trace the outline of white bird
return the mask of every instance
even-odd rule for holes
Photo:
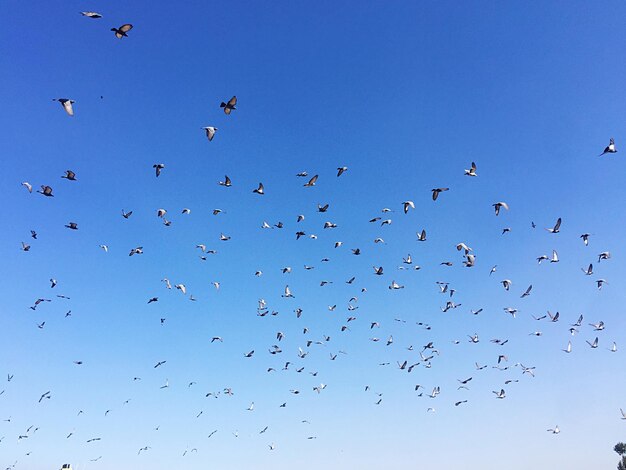
[[[72,106],[75,102],[76,101],[70,99],[64,98],[56,98],[58,99],[53,99],[53,101],[58,101],[62,106],[66,112],[69,116],[73,116],[74,115],[73,106]]]
[[[22,186],[26,186],[24,187],[30,192],[28,193],[32,193],[32,186],[31,184],[27,182],[25,182],[21,183]]]
[[[500,282],[507,291],[509,290],[511,285],[512,285],[512,281],[511,281],[507,279],[500,281]]]
[[[598,347],[598,338],[597,336],[593,342],[586,341],[589,346],[594,349]]]
[[[184,294],[186,294],[186,286],[183,284],[179,284],[175,285],[175,288],[179,290]]]
[[[392,280],[392,282],[390,286],[388,288],[392,290],[395,290],[404,288],[404,286],[402,285],[397,284],[396,282]]]
[[[293,294],[292,294],[288,285],[286,285],[284,290],[284,294],[280,296],[287,298],[294,298]]]
[[[571,341],[568,341],[568,344],[565,350],[564,348],[562,351],[567,353],[571,353],[572,349],[572,346]]]
[[[473,162],[471,162],[471,167],[469,170],[467,169],[464,170],[465,173],[463,174],[466,176],[476,177],[477,176],[476,171],[476,164]]]
[[[405,214],[408,213],[409,209],[410,208],[415,209],[415,206],[413,201],[412,201],[409,200],[402,203],[403,205],[403,210]]]
[[[553,429],[549,429],[546,431],[551,432],[554,434],[559,434],[560,432],[559,426],[558,425]]]
[[[553,250],[552,253],[552,258],[550,259],[550,263],[554,263],[559,262],[558,254],[557,254],[556,250]]]
[[[94,19],[97,19],[102,18],[102,15],[96,12],[90,11],[86,11],[84,12],[80,12],[81,15],[87,17]]]
[[[208,141],[212,141],[215,134],[218,129],[216,127],[206,126],[208,127],[204,127],[201,129],[205,130]]]
[[[108,252],[108,247],[109,246],[102,244],[98,246],[105,252]]]

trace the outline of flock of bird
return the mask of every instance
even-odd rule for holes
[[[355,272],[347,279],[323,279],[314,286],[294,285],[287,280],[266,297],[276,297],[276,307],[264,297],[257,300],[255,314],[259,319],[284,316],[284,309],[290,310],[298,320],[305,317],[304,307],[298,305],[298,292],[306,289],[321,288],[336,283],[344,283],[354,289],[354,295],[328,306],[328,312],[336,312],[342,302],[348,314],[337,334],[350,334],[352,325],[362,320],[356,311],[367,301],[368,285],[383,277],[388,291],[406,289],[400,279],[401,271],[419,271],[424,267],[417,264],[410,252],[417,248],[407,246],[407,255],[393,267],[386,267],[371,261],[371,271]],[[328,361],[335,361],[350,351],[320,352],[335,345],[329,334],[315,335],[303,322],[296,333],[291,321],[271,338],[265,351],[241,348],[241,358],[252,360],[262,354],[268,357],[285,357],[281,370],[263,363],[258,364],[269,374],[293,371],[297,374],[305,372],[318,381],[323,380],[324,370],[309,370],[307,362],[308,355],[325,356]],[[476,375],[489,368],[508,372],[507,379],[482,391],[496,400],[508,399],[507,391],[521,380],[534,378],[540,367],[510,361],[506,349],[509,339],[494,338],[489,341],[498,349],[491,364],[475,364],[450,388],[461,395],[442,406],[471,406],[471,402],[461,394],[470,388]],[[618,353],[617,342],[604,338],[605,325],[602,320],[590,322],[583,314],[564,321],[560,313],[548,312],[542,315],[527,315],[540,324],[568,323],[563,327],[563,344],[558,348],[565,354],[572,353],[576,335],[582,333],[588,336],[581,347],[597,350],[601,346],[611,353]],[[403,354],[410,357],[399,357],[395,364],[382,362],[381,367],[394,367],[401,373],[417,375],[417,370],[435,368],[439,357],[446,354],[448,348],[463,342],[477,344],[483,339],[474,331],[466,333],[466,338],[453,340],[451,344],[442,344],[430,339],[420,346],[402,345]],[[479,254],[464,240],[450,249],[459,253],[461,268],[487,280],[497,276],[498,266],[486,268],[478,263]],[[257,230],[283,230],[287,236],[302,239],[318,240],[318,235],[302,228],[307,214],[284,214],[294,220],[297,227],[294,232],[287,232],[289,223],[260,221]],[[392,224],[396,211],[404,217],[416,210],[416,202],[406,199],[393,208],[379,208],[380,213],[363,222],[381,229]],[[433,292],[441,295],[441,314],[460,310],[462,303],[456,300],[463,294],[450,282],[441,279],[433,285]],[[157,309],[160,297],[166,291],[178,292],[191,302],[198,301],[183,279],[173,282],[165,276],[154,288],[164,291],[141,301]],[[416,397],[428,402],[423,408],[429,413],[437,412],[434,404],[442,391],[441,385],[424,386],[414,383],[413,388]],[[55,198],[56,175],[50,175],[51,180],[36,185],[24,180],[25,196]],[[331,263],[332,254],[347,248],[349,256],[364,257],[369,253],[364,247],[349,246],[350,240],[337,240],[327,245],[328,254],[320,263]],[[581,270],[584,276],[593,277],[600,263],[611,262],[611,251],[604,250],[591,254],[593,262],[585,261]],[[150,248],[142,246],[112,247],[104,240],[99,246],[103,256],[109,256],[112,250],[128,252],[128,256],[150,256]],[[312,175],[306,170],[295,175],[306,192],[312,190],[331,171],[321,171]],[[341,383],[328,384],[323,381],[307,389],[295,387],[288,389],[291,396],[309,393],[321,396],[328,387],[341,388]],[[54,297],[43,295],[24,307],[36,312],[44,305],[57,300],[69,301],[69,297],[59,294]],[[34,425],[14,436],[0,436],[0,442],[34,440],[38,427]],[[235,120],[238,111],[236,95],[218,105],[224,114]],[[36,256],[38,232],[30,229],[30,240],[21,240],[21,250]],[[54,390],[43,387],[40,394],[32,400],[42,407],[58,397]],[[218,250],[199,242],[195,247],[202,262],[212,255],[219,261]],[[440,204],[452,187],[435,187],[431,191],[429,204]],[[341,234],[341,222],[327,220],[317,226],[320,231]],[[565,222],[558,217],[552,226],[544,227],[545,237],[558,237]],[[386,348],[396,348],[393,333],[380,338],[375,335],[368,338],[372,344],[381,343]],[[366,322],[369,333],[380,330],[389,319],[381,314],[381,318],[369,318]],[[493,217],[502,217],[512,209],[506,201],[493,201]],[[69,117],[75,116],[75,101],[70,98],[55,98]],[[544,262],[552,264],[560,262],[559,254],[553,249],[551,255],[542,254],[531,261],[540,265]],[[154,214],[166,227],[172,227],[171,211],[156,207]],[[221,390],[198,393],[215,398],[229,398],[237,392],[226,386]],[[168,177],[166,164],[156,162],[145,170],[154,173],[154,178]],[[242,189],[250,197],[263,197],[266,193],[266,186],[260,181],[257,186]],[[370,384],[362,383],[363,393],[375,393],[371,400],[372,405],[383,405],[383,393],[374,392]],[[110,29],[118,39],[128,38],[133,24],[125,24]],[[0,397],[20,379],[18,372],[8,372],[5,387],[0,387]],[[237,184],[226,174],[222,181],[214,182],[226,191],[237,191]],[[347,166],[339,165],[332,169],[332,179],[351,177]],[[415,246],[429,242],[428,228],[422,228],[415,233]],[[286,336],[300,336],[298,349],[290,350],[282,346]],[[69,168],[61,177],[69,184],[80,184],[79,175]],[[145,374],[154,369],[167,369],[168,362],[165,358],[146,366]],[[314,210],[318,214],[332,214],[332,203],[318,203]],[[472,161],[470,167],[459,174],[478,179],[478,165]],[[203,129],[210,144],[216,136],[219,128],[206,125]],[[497,281],[509,293],[517,283],[513,279],[505,278]],[[521,310],[508,304],[501,309],[512,318],[517,318]],[[211,344],[227,342],[226,334],[218,333],[206,340]],[[56,292],[64,280],[51,277],[47,289]],[[612,137],[600,156],[618,152]],[[290,266],[273,266],[288,279],[294,268]],[[597,277],[592,282],[599,291],[609,283],[606,279]],[[533,284],[520,291],[519,300],[533,295]],[[67,219],[66,229],[80,232],[79,222]],[[426,322],[417,322],[419,330],[431,335],[432,327]],[[583,233],[578,236],[585,247],[589,246],[592,234]],[[132,220],[133,210],[121,209],[121,220]],[[238,438],[237,430],[213,430],[205,437],[210,438],[217,432],[227,432]],[[137,455],[148,453],[152,448],[149,442],[137,449]],[[263,269],[251,267],[249,274],[258,278],[264,275]],[[81,15],[93,19],[102,19],[102,14],[86,11]],[[559,434],[562,430],[556,425],[545,429],[549,434]],[[220,232],[219,243],[228,243],[232,236]],[[256,409],[253,401],[241,410],[253,414]],[[159,389],[165,390],[173,386],[166,377]],[[274,451],[280,445],[268,440],[267,451]],[[178,213],[192,218],[192,210],[186,207]],[[438,263],[443,269],[457,265],[452,261]],[[537,329],[523,334],[540,337],[544,334]],[[271,431],[270,423],[257,433],[262,436]],[[94,443],[102,439],[91,435],[84,443]],[[212,281],[213,290],[220,291],[221,281]],[[482,308],[468,310],[473,315],[484,314]],[[182,455],[199,452],[197,448],[183,450]],[[215,208],[211,215],[222,216],[226,212]],[[375,237],[373,244],[386,244],[382,237]],[[43,320],[36,325],[38,329],[44,330],[47,322]],[[289,403],[282,400],[276,407],[284,409]],[[95,454],[92,460],[96,462],[107,457]],[[166,327],[166,318],[159,317],[159,324]],[[529,222],[529,231],[538,228],[534,222]],[[501,232],[504,237],[512,229],[505,227]],[[315,266],[304,265],[304,271],[314,270]],[[74,365],[86,367],[81,360],[75,360]],[[131,382],[140,381],[141,377],[128,377]],[[70,439],[76,435],[74,430],[65,437]],[[317,435],[308,435],[307,440],[317,439]],[[626,420],[626,414],[620,408],[621,418]],[[393,322],[406,323],[403,319],[397,318]],[[195,381],[184,385],[191,389]],[[108,415],[112,409],[106,409],[103,416]],[[15,468],[19,462],[14,462],[9,468]],[[70,309],[64,317],[72,317]],[[202,409],[195,418],[203,415]]]

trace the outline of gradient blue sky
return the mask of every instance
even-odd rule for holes
[[[619,408],[626,408],[623,352],[610,353],[611,342],[625,345],[624,186],[625,42],[623,2],[240,2],[7,2],[2,3],[0,178],[4,208],[0,248],[0,439],[0,468],[50,469],[70,461],[77,469],[264,468],[437,468],[497,469],[614,468],[613,444],[626,438]],[[431,340],[440,353],[428,368],[400,371],[395,362],[418,362],[420,348]],[[442,314],[447,297],[438,293],[437,281],[449,281],[460,307]],[[463,240],[475,250],[476,267],[464,268],[455,245]],[[55,198],[27,193],[21,182],[52,185]],[[159,281],[164,277],[187,286],[196,303]],[[75,117],[68,117],[52,98],[75,99]],[[238,109],[226,117],[218,104],[237,94]],[[560,263],[536,265],[535,257],[558,250]],[[109,29],[130,21],[135,27],[120,41]],[[300,171],[320,175],[315,187],[304,189]],[[398,271],[408,252],[423,269]],[[558,324],[531,319],[548,311],[561,313]],[[260,297],[279,315],[256,316]],[[512,209],[495,218],[492,203],[506,200]],[[201,262],[196,243],[219,251]],[[581,332],[572,338],[567,328],[583,313]],[[493,369],[499,354],[507,354],[509,371]],[[598,157],[613,136],[619,153]],[[478,179],[462,175],[472,160],[478,164]],[[81,10],[99,11],[105,18],[94,20],[78,15]],[[261,230],[262,222],[284,222],[284,229]],[[559,235],[546,232],[560,216],[564,220]],[[158,208],[168,209],[169,228],[155,215]],[[67,168],[77,172],[77,183],[60,179]],[[219,127],[210,144],[200,127]],[[536,366],[534,379],[512,364]],[[376,216],[393,219],[389,227],[367,221]],[[230,386],[234,396],[204,397]],[[417,210],[402,214],[404,200],[414,200]],[[457,390],[458,380],[473,376],[468,390]],[[450,187],[433,203],[431,188]],[[588,324],[603,320],[607,329],[595,333]],[[227,173],[233,181],[231,189],[217,185]],[[266,188],[264,197],[251,193],[261,180]],[[415,231],[428,231],[428,241],[417,243]],[[520,309],[515,320],[502,311],[508,306]],[[507,398],[499,401],[491,391],[506,388]],[[357,310],[347,311],[350,297],[358,295]],[[596,263],[601,251],[611,251],[612,259]],[[127,256],[135,246],[144,246],[143,256]],[[610,282],[599,292],[594,283],[599,277]],[[509,293],[499,283],[503,278],[514,281]],[[510,339],[503,347],[489,343],[492,338]],[[296,298],[280,297],[288,283]],[[167,165],[157,180],[153,163]],[[331,205],[326,214],[316,213],[318,203]],[[436,399],[426,397],[436,385],[442,390]],[[28,309],[38,297],[54,300]],[[373,265],[385,267],[384,276],[374,276]],[[280,344],[282,354],[269,355],[271,345]],[[579,271],[593,262],[593,277]],[[413,390],[417,383],[426,388],[422,398]],[[22,240],[33,245],[29,253],[20,250]],[[591,232],[588,248],[578,237]],[[388,290],[393,279],[406,288]],[[530,283],[532,296],[519,299]],[[559,424],[559,436],[545,431]],[[599,348],[586,346],[598,335]],[[561,352],[571,339],[572,354]],[[339,165],[350,169],[337,179]],[[78,232],[63,226],[77,221]],[[310,354],[298,359],[298,346]],[[36,402],[48,390],[52,399]],[[311,387],[327,384],[319,395]],[[325,220],[339,225],[323,230]],[[474,362],[490,366],[477,372]],[[134,211],[126,221],[121,209]]]

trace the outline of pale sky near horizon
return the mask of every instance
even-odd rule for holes
[[[0,468],[35,470],[72,463],[74,469],[355,468],[572,469],[615,468],[614,444],[626,440],[624,364],[626,283],[624,253],[626,63],[621,59],[626,42],[624,2],[301,2],[260,3],[250,2],[34,2],[0,4],[3,23],[0,185],[4,208],[0,248]],[[460,241],[472,248],[476,266],[464,267]],[[134,26],[121,41],[109,29],[127,23]],[[218,105],[237,95],[237,108],[227,116]],[[75,100],[70,118],[56,98]],[[218,127],[213,141],[207,141],[203,126]],[[617,152],[599,156],[613,136]],[[52,186],[54,198],[35,193],[43,185]],[[501,201],[510,206],[496,217],[492,204]],[[76,172],[77,182],[60,179],[67,169]],[[568,331],[582,313],[584,318],[575,336]],[[535,259],[558,252],[558,264]],[[100,20],[79,15],[80,11],[99,11]],[[558,218],[563,219],[559,233],[548,233]],[[475,161],[477,178],[463,175]],[[412,201],[416,207],[403,214],[403,201]],[[449,188],[432,201],[433,188]],[[157,179],[152,164],[166,165]],[[320,175],[313,187],[303,187],[313,175]],[[169,227],[155,214],[163,207]],[[228,174],[233,187],[218,185]],[[262,181],[265,195],[252,193]],[[448,300],[458,306],[442,312]],[[443,295],[437,282],[449,283]],[[428,240],[416,241],[423,228]],[[579,237],[590,233],[588,247]],[[128,256],[138,246],[145,253]]]

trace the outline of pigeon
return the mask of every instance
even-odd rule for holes
[[[337,177],[339,177],[345,172],[348,170],[348,167],[344,166],[345,167],[338,167],[337,170]]]
[[[252,192],[256,193],[260,195],[264,195],[264,187],[262,183],[259,183],[258,188],[254,189]]]
[[[507,210],[508,212],[509,208],[509,207],[507,203],[505,202],[496,202],[498,203],[494,203],[493,206],[495,211],[495,215],[498,216],[500,212],[500,209],[503,208]]]
[[[218,129],[215,127],[214,127],[209,126],[201,128],[205,130],[207,138],[209,142],[212,141],[215,134]]]
[[[559,233],[561,224],[561,218],[558,218],[553,228],[546,228],[547,231],[551,233]]]
[[[84,12],[80,12],[81,15],[89,18],[96,19],[102,18],[102,15],[99,13],[91,11],[86,11]]]
[[[61,177],[62,178],[67,179],[71,181],[77,181],[76,176],[76,174],[71,170],[66,170],[66,174]]]
[[[319,175],[314,175],[305,185],[304,183],[304,187],[311,187],[315,185]]]
[[[223,182],[221,181],[217,183],[222,186],[228,187],[232,186],[232,183],[230,178],[226,175],[225,174],[225,179]]]
[[[615,153],[617,152],[617,148],[616,150],[614,140],[613,138],[610,138],[610,140],[609,144],[599,156],[602,156],[608,153]]]
[[[127,32],[131,30],[134,26],[131,24],[124,24],[118,28],[111,28],[111,31],[115,32],[115,36],[119,39],[121,39],[124,37],[128,37]]]
[[[156,163],[158,164],[153,164],[153,167],[155,170],[156,177],[159,177],[161,173],[161,170],[165,168],[165,165],[161,163]]]
[[[228,115],[230,115],[232,110],[236,110],[237,98],[238,97],[234,96],[227,102],[221,102],[220,107],[224,109],[224,113]]]
[[[32,193],[32,186],[31,184],[27,182],[24,182],[20,184],[25,187],[28,191],[30,193]]]
[[[468,169],[463,170],[465,171],[464,175],[467,176],[475,177],[477,176],[476,171],[476,164],[473,162],[471,162],[471,167],[468,171]]]
[[[58,101],[62,106],[66,112],[69,116],[74,116],[73,106],[72,106],[75,102],[76,101],[66,98],[56,98],[58,99],[53,99],[53,101]]]
[[[436,189],[432,189],[432,200],[435,201],[436,201],[440,193],[449,190],[449,188],[434,188]]]

